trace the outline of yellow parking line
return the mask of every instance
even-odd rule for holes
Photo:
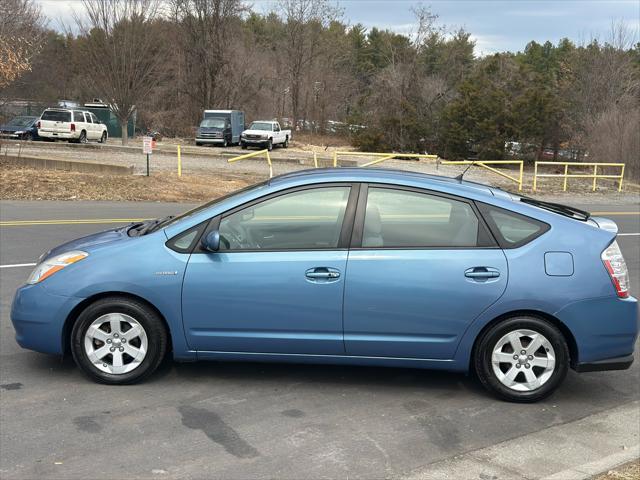
[[[640,215],[640,212],[636,211],[638,212],[591,212],[592,215],[596,215],[598,216],[602,215],[611,216],[635,215]]]
[[[128,223],[149,220],[148,218],[113,218],[109,219],[63,219],[41,220],[18,220],[0,221],[0,226],[8,227],[9,226],[27,226],[50,225],[70,225],[93,224],[111,224]],[[614,212],[603,211],[599,212],[591,212],[592,215],[599,216],[629,216],[633,215],[638,216],[640,212],[620,211]],[[433,215],[423,214],[424,217],[439,217],[442,215]],[[400,215],[395,215],[399,217]]]
[[[49,220],[20,220],[4,221],[0,222],[0,226],[24,226],[47,225],[66,225],[89,224],[109,224],[128,223],[149,220],[144,218],[135,218],[133,219],[71,219]]]

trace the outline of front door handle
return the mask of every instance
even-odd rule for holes
[[[472,279],[481,281],[493,278],[497,278],[500,276],[500,272],[497,269],[489,267],[473,267],[465,270],[465,276]]]
[[[340,276],[339,270],[333,268],[327,267],[316,267],[314,268],[308,269],[305,273],[306,278],[312,281],[333,281],[337,280]]]

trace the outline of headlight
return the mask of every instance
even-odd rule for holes
[[[267,138],[268,140],[268,135],[264,134],[266,135],[261,135],[261,138],[266,140]]]
[[[17,131],[13,133],[16,133],[14,134],[21,135],[25,133],[25,131]]]
[[[42,281],[62,269],[87,257],[89,254],[82,251],[71,251],[53,257],[46,260],[45,262],[38,264],[30,276],[27,282],[29,284],[34,284]]]

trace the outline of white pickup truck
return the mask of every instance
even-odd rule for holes
[[[241,146],[244,150],[249,146],[256,146],[266,148],[270,151],[276,145],[281,145],[285,148],[288,147],[291,136],[291,130],[283,130],[277,121],[254,121],[249,127],[249,129],[243,131],[241,135]]]

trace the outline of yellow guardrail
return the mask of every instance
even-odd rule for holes
[[[563,178],[563,191],[567,191],[567,182],[569,178],[593,178],[592,191],[596,191],[597,181],[599,178],[606,179],[614,179],[619,181],[618,187],[618,191],[622,191],[625,168],[625,163],[584,162],[542,162],[535,162],[534,170],[533,191],[537,191],[537,178]],[[537,172],[540,165],[545,165],[564,166],[564,173],[560,174],[541,174]],[[569,173],[569,166],[584,167],[593,167],[593,173],[580,174]],[[617,167],[621,169],[619,175],[598,174],[598,167]]]
[[[268,149],[258,151],[238,156],[228,159],[228,163],[232,163],[238,161],[254,157],[262,155],[264,154],[269,167],[269,175],[271,179],[273,176],[273,169],[271,160]]]
[[[436,160],[439,156],[428,154],[414,154],[392,153],[366,152],[345,152],[335,151],[333,157],[333,166],[337,168],[338,162],[338,156],[380,157],[377,159],[361,165],[359,167],[365,167],[380,163],[395,158],[402,158],[409,159],[414,158],[419,159],[423,158]]]
[[[481,167],[503,177],[513,181],[518,184],[518,190],[521,191],[523,183],[524,161],[520,160],[479,160],[477,161],[465,160],[463,161],[442,161],[442,165],[476,165]],[[491,165],[517,165],[519,168],[519,173],[517,177],[512,176],[497,169],[490,166]]]

